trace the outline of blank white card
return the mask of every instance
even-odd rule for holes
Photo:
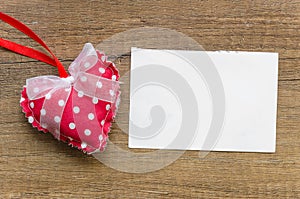
[[[276,140],[276,120],[278,73],[278,53],[218,51],[214,52],[204,51],[159,50],[131,48],[130,100],[129,148],[169,149],[192,150],[229,151],[254,152],[275,152]]]

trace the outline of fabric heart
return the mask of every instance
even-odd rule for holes
[[[69,67],[70,76],[66,78],[62,78],[55,76],[41,76],[33,78],[27,80],[23,90],[20,103],[23,111],[29,122],[40,131],[52,133],[55,138],[67,142],[71,145],[83,150],[84,152],[91,153],[99,151],[103,151],[106,145],[111,124],[116,114],[118,105],[120,101],[120,94],[118,81],[119,77],[118,71],[114,64],[106,60],[106,56],[98,51],[89,43],[87,43],[80,54]]]

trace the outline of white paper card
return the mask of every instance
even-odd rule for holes
[[[129,148],[173,149],[188,150],[234,151],[249,152],[275,152],[276,140],[277,83],[278,79],[278,53],[218,51],[214,52],[202,51],[158,50],[131,48],[130,101]]]

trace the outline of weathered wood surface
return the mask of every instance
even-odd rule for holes
[[[142,174],[133,174],[120,172],[103,165],[92,156],[88,156],[57,141],[49,134],[40,133],[29,125],[21,112],[19,105],[20,91],[27,78],[40,75],[57,74],[56,69],[0,48],[0,141],[0,198],[38,198],[42,197],[59,198],[105,198],[191,198],[300,198],[300,50],[300,1],[199,1],[119,1],[111,2],[103,1],[55,0],[51,1],[31,0],[26,1],[16,0],[1,1],[0,10],[22,21],[43,38],[66,67],[78,55],[84,43],[89,42],[97,44],[117,33],[134,28],[149,26],[168,28],[181,32],[194,39],[207,50],[233,50],[279,52],[279,83],[277,133],[277,150],[275,154],[210,152],[204,159],[199,159],[197,152],[189,151],[171,165],[158,171]],[[19,32],[1,22],[0,27],[1,37],[34,47],[39,46]],[[127,137],[120,133],[118,126],[114,123],[110,140],[126,149]],[[123,75],[129,68],[129,59],[125,56],[116,63]],[[125,88],[123,106],[128,107],[128,89]],[[123,117],[128,113],[125,107],[119,114]]]

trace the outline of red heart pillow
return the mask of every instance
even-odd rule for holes
[[[23,89],[20,103],[23,111],[31,124],[39,130],[52,133],[58,139],[69,143],[69,145],[74,146],[88,153],[103,151],[106,145],[112,121],[115,117],[120,99],[120,94],[118,82],[119,76],[118,70],[112,62],[107,61],[105,55],[95,50],[91,44],[87,43],[80,54],[69,67],[69,71],[72,75],[67,78],[61,78],[54,76],[42,76],[29,79]]]

